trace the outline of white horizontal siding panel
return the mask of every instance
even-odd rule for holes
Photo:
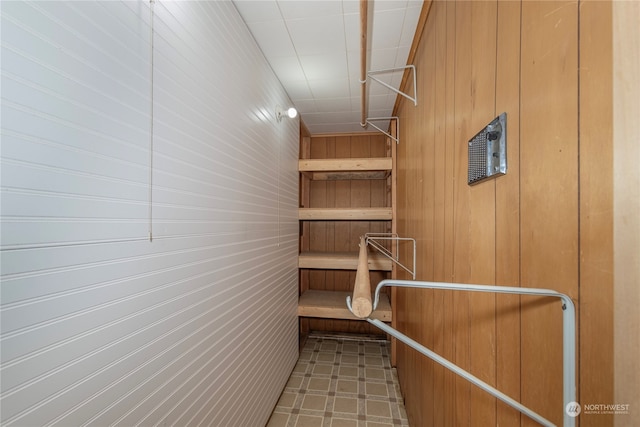
[[[191,375],[182,375],[174,377],[172,382],[163,385],[164,392],[160,394],[166,396],[161,400],[150,400],[146,402],[149,406],[153,405],[153,411],[146,408],[135,408],[149,415],[143,419],[143,424],[156,425],[162,420],[171,419],[178,425],[192,425],[198,423],[183,424],[179,416],[189,419],[195,416],[195,411],[180,410],[181,406],[198,405],[197,399],[205,400],[203,408],[208,412],[213,411],[218,420],[222,415],[247,410],[240,406],[228,404],[235,401],[231,395],[236,391],[241,395],[246,395],[250,391],[237,383],[258,374],[254,368],[262,363],[259,359],[250,363],[246,360],[249,355],[249,350],[254,347],[263,355],[276,353],[264,353],[268,348],[259,340],[269,336],[261,333],[262,325],[271,323],[265,316],[275,318],[287,315],[277,310],[261,311],[262,315],[247,316],[235,307],[223,309],[221,314],[226,320],[213,338],[212,343],[205,351],[197,352],[205,365],[192,364],[187,372]],[[249,311],[262,304],[273,307],[278,305],[280,301],[292,297],[285,294],[274,294],[268,299],[264,291],[257,291],[255,298],[248,298],[243,304]],[[125,426],[139,418],[140,413],[133,413],[120,420]],[[254,372],[247,377],[247,373],[233,377],[232,371],[247,368]],[[246,330],[245,334],[236,335],[234,325]],[[230,384],[224,384],[224,378],[231,375]],[[207,425],[226,425],[223,423],[215,422]],[[230,425],[239,425],[235,419]]]
[[[202,316],[193,318],[204,306],[215,316],[214,320],[226,319],[215,332],[223,335],[228,334],[234,322],[242,320],[242,306],[260,303],[268,292],[268,288],[260,286],[261,281],[256,280],[260,274],[269,274],[269,268],[257,268],[253,272],[249,271],[240,275],[241,283],[246,283],[246,289],[229,297],[224,296],[230,293],[228,289],[215,291],[204,288],[174,296],[174,300],[167,294],[169,301],[159,301],[147,295],[151,302],[148,306],[154,307],[154,314],[144,309],[142,313],[126,309],[126,304],[118,304],[120,318],[104,319],[100,328],[113,328],[113,340],[109,344],[109,351],[103,348],[94,349],[87,354],[88,345],[54,345],[50,346],[53,351],[45,351],[39,363],[46,363],[51,360],[65,359],[65,354],[58,354],[57,358],[51,355],[65,350],[67,362],[50,370],[48,366],[40,367],[34,362],[22,366],[31,368],[27,374],[34,376],[38,386],[35,393],[33,388],[20,388],[16,390],[9,388],[12,382],[10,376],[3,376],[3,382],[7,381],[4,400],[9,408],[20,407],[12,402],[29,400],[35,403],[39,402],[63,386],[64,393],[67,399],[77,393],[81,395],[87,391],[83,387],[94,387],[99,378],[103,383],[126,374],[127,370],[144,363],[149,354],[158,354],[163,350],[160,339],[170,333],[182,337],[188,330],[197,329],[206,318]],[[129,336],[116,339],[119,330],[128,330],[127,324],[145,326]],[[128,356],[120,363],[109,365],[110,357],[109,353],[114,351]],[[96,338],[85,332],[73,337],[74,341],[83,339],[90,341]],[[146,340],[152,343],[149,348],[139,349],[140,335],[144,335]],[[99,361],[106,369],[98,375],[94,370],[93,365]],[[185,308],[182,312],[174,313],[172,308],[177,301]],[[44,340],[57,332],[50,330],[40,338]],[[151,322],[160,312],[165,316],[162,320]],[[74,347],[78,349],[78,355],[69,354]],[[5,345],[12,347],[17,345],[10,340]],[[92,384],[86,384],[86,377],[92,377]],[[41,375],[34,375],[44,368],[46,369]],[[77,319],[77,324],[84,324],[83,319]],[[49,329],[53,329],[57,326],[53,325]],[[10,409],[7,415],[11,415]]]
[[[131,96],[116,103],[113,88],[126,86],[122,93],[131,93],[130,88],[139,86],[141,73],[123,73],[123,81],[115,82],[112,77],[116,73],[104,64],[94,64],[98,54],[102,59],[105,55],[87,43],[88,39],[42,10],[47,5],[12,2],[3,6],[3,147],[2,170],[3,196],[2,214],[5,227],[2,240],[2,248],[143,237],[146,233],[147,211],[148,161],[148,113],[141,102]],[[58,4],[55,12],[73,15],[66,4]],[[103,94],[106,86],[113,86],[110,95]],[[148,57],[146,49],[137,53],[143,57]],[[112,149],[115,138],[120,151]],[[45,37],[53,31],[55,39]],[[111,150],[102,148],[111,145]]]
[[[190,253],[164,260],[163,267],[159,269],[157,260],[147,263],[148,272],[143,272],[140,265],[111,265],[91,269],[96,278],[111,278],[105,281],[83,287],[80,291],[68,292],[10,305],[5,303],[3,312],[7,317],[2,326],[5,335],[2,342],[8,344],[3,354],[3,362],[38,349],[24,346],[18,343],[23,341],[30,345],[41,346],[52,345],[69,333],[77,335],[93,327],[97,328],[106,323],[118,320],[130,313],[135,313],[146,305],[160,304],[171,298],[184,297],[192,291],[215,292],[223,285],[212,281],[217,276],[224,276],[227,271],[234,272],[242,265],[241,273],[228,276],[235,280],[261,271],[269,267],[270,257],[262,248],[256,248],[256,242],[246,241],[219,246],[216,251],[209,251],[200,254]],[[245,259],[251,259],[252,263],[248,267]],[[119,309],[116,313],[111,309],[116,305]],[[139,272],[135,277],[130,274],[134,271]],[[23,329],[28,329],[28,336],[24,333]],[[16,287],[9,282],[8,287]],[[29,339],[35,336],[37,340]]]
[[[295,121],[274,122],[275,105],[289,102],[231,2],[155,2],[153,204],[149,212],[150,108],[150,3],[136,2],[1,2],[3,34],[2,47],[3,118],[2,127],[2,250],[1,423],[8,425],[250,425],[264,425],[297,358],[297,171],[298,129]],[[146,239],[149,219],[153,227],[153,242]]]
[[[134,130],[132,134],[127,132],[131,129],[121,128],[119,133],[113,136],[99,132],[86,126],[81,122],[67,122],[59,120],[52,116],[45,116],[32,109],[29,111],[15,103],[3,99],[2,107],[4,135],[43,145],[47,145],[65,152],[64,154],[75,151],[93,156],[113,159],[148,167],[149,146],[148,141],[148,125],[147,129],[147,135],[142,142],[140,131]],[[3,87],[9,84],[8,79],[3,79]],[[58,158],[64,158],[61,154]]]
[[[160,421],[151,421],[163,418],[160,414],[166,410],[167,402],[173,399],[180,399],[184,402],[190,403],[197,408],[197,402],[187,394],[193,386],[185,385],[181,386],[177,381],[181,378],[188,375],[192,380],[199,380],[201,384],[215,384],[198,376],[207,370],[205,363],[213,364],[221,358],[201,348],[194,347],[192,351],[200,357],[193,357],[190,353],[175,351],[173,356],[167,354],[167,359],[171,361],[172,365],[162,365],[160,357],[156,357],[140,366],[140,376],[144,378],[143,382],[132,382],[130,377],[124,377],[120,381],[112,383],[106,393],[114,394],[119,397],[108,408],[87,405],[83,410],[94,417],[89,420],[97,425],[104,425],[114,423],[120,425],[129,425],[130,420],[139,420],[141,416],[148,416],[141,424],[156,425],[162,425]],[[153,396],[157,399],[149,399],[144,389],[154,389]],[[139,402],[133,411],[127,411],[130,406],[129,401]],[[255,345],[261,346],[265,351],[274,350],[263,346],[264,342],[256,342]],[[213,346],[206,349],[212,351],[217,347]],[[286,366],[285,372],[290,371],[290,366]],[[177,422],[173,425],[188,425]],[[204,343],[200,337],[196,342]],[[232,423],[229,425],[245,425]],[[260,360],[254,361],[259,364]],[[240,398],[246,399],[246,396]]]
[[[132,139],[130,135],[123,132],[128,129],[127,122],[131,120],[132,112],[139,117],[144,110],[144,99],[148,97],[150,85],[148,81],[144,83],[138,78],[128,81],[116,80],[109,70],[89,66],[66,54],[54,45],[44,43],[41,39],[28,32],[24,32],[17,46],[6,46],[3,50],[3,58],[18,57],[6,71],[3,76],[7,83],[11,80],[22,85],[6,85],[9,97],[16,96],[15,103],[8,97],[3,103],[3,108],[9,105],[15,109],[23,109],[29,115],[37,114],[47,119],[72,126],[77,125],[78,129],[89,129],[93,132],[107,136]],[[146,73],[150,66],[140,63],[139,73]],[[32,102],[43,96],[47,97],[45,101],[37,104]],[[38,70],[30,77],[28,71],[24,74],[23,69]],[[21,46],[26,40],[33,41],[29,45]],[[87,97],[87,93],[95,94],[97,98]],[[148,56],[148,52],[141,51],[140,55]],[[124,129],[119,129],[114,125],[124,125]],[[49,55],[48,62],[41,55]],[[111,87],[110,92],[105,91],[105,87]],[[64,107],[60,108],[60,102],[65,102]],[[146,125],[148,121],[137,123]],[[106,109],[111,106],[116,108]]]
[[[110,92],[117,97],[126,94],[125,90],[129,89],[146,95],[148,86],[146,68],[140,66],[149,60],[149,32],[140,28],[130,34],[130,39],[125,46],[131,47],[136,46],[137,50],[131,53],[110,35],[90,24],[86,15],[78,15],[72,2],[12,2],[2,9],[6,11],[3,26],[12,24],[16,27],[5,33],[3,37],[12,50],[20,51],[25,57],[34,59],[50,68],[77,78],[80,84],[104,88],[104,79],[111,81]],[[92,15],[96,17],[103,16],[104,8],[93,3],[91,10]],[[115,26],[107,32],[114,32],[119,29],[118,21],[110,20],[110,25]],[[122,9],[119,5],[114,8]],[[113,6],[108,8],[114,10]]]
[[[82,129],[90,129],[95,133],[97,129],[100,134],[122,137],[130,141],[135,141],[149,133],[149,118],[147,108],[149,101],[137,94],[128,95],[130,99],[136,103],[126,105],[120,100],[116,100],[113,96],[101,93],[99,87],[84,87],[70,95],[51,90],[46,86],[55,81],[67,82],[66,86],[77,85],[77,82],[70,82],[68,77],[56,74],[46,81],[37,82],[6,71],[3,76],[7,83],[7,92],[3,94],[5,99],[4,106],[31,115],[38,115],[45,119],[55,121],[66,124],[70,127],[69,132],[76,132]],[[26,60],[23,56],[9,50],[5,50],[9,55],[18,56],[27,66],[34,62]],[[87,73],[96,71],[86,69]],[[87,93],[92,96],[85,99]],[[39,107],[33,110],[34,105]]]
[[[38,217],[82,218],[86,217],[121,218],[131,219],[138,218],[148,218],[144,206],[148,206],[147,196],[149,184],[135,181],[76,170],[65,169],[64,166],[56,167],[39,165],[5,159],[3,171],[5,176],[11,177],[4,182],[7,197],[15,196],[34,199],[34,204],[41,207]],[[31,205],[9,203],[3,209],[3,214],[8,216],[25,215],[34,211]],[[69,199],[68,202],[75,202],[80,206],[71,206],[67,203],[47,202],[47,198]],[[109,210],[109,203],[122,204]],[[86,158],[87,163],[91,163],[92,158]]]

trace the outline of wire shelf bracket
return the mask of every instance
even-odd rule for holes
[[[367,118],[365,121],[364,126],[370,125],[377,130],[381,132],[394,141],[399,145],[399,118],[396,116],[389,117],[377,117]],[[380,121],[382,120],[396,120],[397,125],[396,128],[396,136],[391,135],[391,134],[376,125],[371,121]]]
[[[416,277],[416,239],[399,237],[396,233],[365,233],[365,244],[370,246],[392,261],[411,275],[414,281]],[[399,261],[399,256],[400,242],[402,241],[407,241],[412,242],[412,261],[413,263],[412,268],[407,267]],[[381,243],[385,241],[393,241],[396,245],[395,255]]]
[[[367,77],[374,81],[382,85],[396,93],[410,100],[414,103],[414,106],[417,106],[417,95],[416,74],[415,65],[406,65],[408,66],[389,68],[380,70],[370,71],[367,72]],[[403,70],[405,70],[409,68],[412,72],[413,84],[413,97],[407,94],[385,82],[373,76],[375,75],[388,73]]]

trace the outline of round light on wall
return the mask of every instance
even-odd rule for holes
[[[284,108],[278,105],[276,108],[276,117],[278,122],[280,122],[281,121],[283,117],[294,118],[296,117],[298,113],[296,109],[293,107],[291,107],[285,110]]]

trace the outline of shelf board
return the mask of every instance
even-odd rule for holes
[[[316,181],[325,180],[352,180],[375,179],[385,179],[389,176],[392,169],[392,159],[389,157],[380,157],[378,158],[351,158],[329,159],[303,159],[299,160],[299,171],[303,173],[311,179]]]
[[[392,220],[393,211],[391,207],[376,207],[372,208],[299,208],[299,220],[379,220]]]
[[[333,252],[329,253],[323,252],[304,252],[299,254],[298,263],[298,267],[308,269],[351,270],[356,270],[358,262],[358,252]],[[369,270],[384,271],[391,271],[393,262],[388,258],[383,255],[377,254],[369,254],[368,259]]]
[[[350,158],[328,159],[303,159],[299,160],[299,171],[304,172],[341,172],[364,171],[391,171],[392,167],[392,158],[388,157],[382,157],[380,158]]]
[[[327,181],[350,180],[382,180],[388,178],[391,172],[386,171],[357,171],[341,172],[332,171],[328,172],[301,172],[313,181]]]
[[[353,315],[348,309],[346,305],[346,297],[350,295],[350,292],[329,291],[309,290],[300,295],[298,306],[298,315],[301,317],[309,317],[354,320],[362,320]],[[391,322],[392,318],[392,312],[389,298],[387,294],[381,293],[378,308],[369,316],[374,319],[378,319],[385,322]]]

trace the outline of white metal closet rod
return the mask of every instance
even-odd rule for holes
[[[376,286],[373,310],[375,310],[379,301],[380,290],[386,286],[405,287],[462,291],[556,297],[562,301],[563,319],[563,410],[570,403],[576,401],[576,363],[576,329],[575,306],[569,296],[552,290],[545,289],[510,287],[482,285],[447,283],[397,280],[383,280]],[[456,365],[379,320],[367,318],[367,321],[438,363],[469,381],[495,397],[541,424],[545,426],[554,426],[553,423]],[[564,427],[575,427],[575,419],[565,409],[563,423]],[[347,306],[350,307],[350,302],[347,298]]]

